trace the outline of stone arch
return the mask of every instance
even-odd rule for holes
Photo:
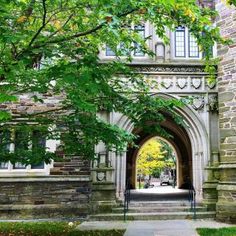
[[[204,180],[204,168],[207,164],[209,159],[209,143],[207,131],[204,123],[195,111],[188,105],[174,110],[183,117],[185,123],[188,128],[185,128],[185,131],[188,136],[191,145],[191,149],[192,173],[192,181],[196,191],[196,196],[198,201],[202,201],[202,187]],[[116,190],[118,198],[122,198],[125,186],[126,176],[126,162],[127,154],[123,153],[119,155],[116,161]],[[135,128],[133,123],[125,116],[121,115],[120,119],[115,123],[120,127],[129,132],[133,132]],[[162,93],[160,94],[154,94],[151,96],[161,96],[166,99],[171,98],[178,98],[180,97]],[[119,165],[119,171],[117,168]]]

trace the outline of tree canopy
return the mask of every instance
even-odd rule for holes
[[[141,147],[138,153],[137,160],[137,174],[142,176],[149,175],[154,175],[161,172],[164,168],[171,168],[175,167],[175,157],[173,151],[173,149],[168,143],[161,139],[157,137],[153,137],[144,143]]]
[[[114,125],[109,124],[97,115],[100,111],[112,111],[119,112],[125,115],[138,126],[152,120],[156,122],[156,130],[160,130],[160,124],[164,119],[163,110],[172,114],[175,119],[180,120],[174,113],[173,107],[181,105],[181,101],[171,100],[164,100],[159,97],[149,96],[149,85],[127,65],[132,59],[131,52],[135,50],[133,43],[138,43],[141,51],[150,56],[154,55],[148,48],[146,43],[151,37],[142,39],[136,29],[128,26],[148,21],[154,25],[158,36],[168,43],[168,38],[165,33],[166,29],[174,30],[179,25],[186,26],[196,38],[208,61],[211,56],[211,49],[215,42],[226,43],[220,36],[219,29],[211,24],[217,14],[211,9],[197,5],[195,0],[184,1],[180,0],[62,0],[2,0],[0,6],[0,102],[7,105],[0,109],[0,120],[7,130],[7,122],[14,120],[17,116],[23,118],[21,123],[16,125],[18,129],[25,129],[26,121],[34,121],[31,126],[46,128],[50,137],[57,138],[57,131],[64,134],[58,138],[63,138],[64,150],[73,153],[78,153],[87,156],[94,156],[93,147],[101,141],[105,143],[108,149],[123,150],[128,142],[132,141],[134,136]],[[22,94],[28,94],[37,107],[43,105],[49,96],[58,98],[56,107],[46,107],[41,110],[35,109],[28,111],[21,111],[16,117],[14,104],[21,103]],[[114,51],[117,59],[103,64],[99,57],[98,52],[107,45]],[[52,156],[43,155],[42,159],[48,161]],[[14,158],[5,153],[5,160]],[[22,161],[27,164],[32,156]],[[123,46],[119,48],[117,46],[121,41]]]

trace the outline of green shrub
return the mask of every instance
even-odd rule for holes
[[[124,234],[124,230],[103,230],[87,231],[83,231],[75,230],[76,227],[79,223],[75,221],[71,227],[67,222],[33,222],[29,223],[23,222],[1,222],[0,225],[0,236],[121,236]]]
[[[73,228],[69,226],[67,222],[43,222],[33,223],[13,222],[11,223],[7,222],[4,222],[0,223],[0,235],[3,236],[7,235],[16,236],[14,235],[21,236],[43,236],[41,235],[48,236],[52,236],[67,235],[72,229]]]
[[[226,228],[213,229],[207,228],[198,228],[197,231],[198,232],[200,236],[236,236],[236,227],[228,227]]]

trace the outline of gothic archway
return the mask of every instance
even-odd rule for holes
[[[185,129],[174,122],[171,118],[166,115],[166,119],[161,126],[172,136],[165,139],[172,144],[175,149],[177,153],[178,163],[178,171],[177,169],[178,177],[178,187],[180,188],[187,189],[190,181],[192,182],[193,178],[192,173],[192,160],[191,156],[192,152],[190,139]],[[136,161],[139,148],[128,148],[126,159],[126,179],[130,181],[131,187],[133,190],[136,186]],[[136,145],[141,146],[145,142],[152,137],[161,135],[157,133],[148,134],[142,130],[138,130],[134,128],[132,132],[140,137],[136,141]],[[151,123],[150,126],[154,126],[156,124]]]
[[[179,171],[179,174],[182,175],[183,180],[178,184],[181,188],[181,183],[184,184],[184,176],[187,176],[191,178],[194,188],[195,186],[197,200],[200,201],[202,200],[202,187],[204,180],[204,166],[206,166],[209,160],[209,142],[207,132],[204,123],[195,111],[189,106],[184,106],[186,107],[176,109],[176,112],[183,117],[184,122],[186,126],[185,128],[176,126],[168,117],[166,121],[162,124],[176,138],[175,142],[172,140],[169,141],[178,149],[182,149],[182,145],[184,147],[183,150],[179,150],[183,163],[190,164],[190,166],[187,171],[187,166],[183,167],[183,172]],[[116,191],[117,197],[122,199],[125,186],[127,170],[127,159],[130,154],[133,150],[129,150],[128,153],[124,153],[116,155],[116,178]],[[122,128],[130,132],[140,132],[141,135],[139,141],[140,142],[146,138],[147,138],[147,134],[143,133],[142,135],[142,130],[137,131],[132,123],[127,117],[121,115],[120,119],[116,123]],[[173,96],[165,94],[162,94],[163,97],[169,98],[173,98]]]

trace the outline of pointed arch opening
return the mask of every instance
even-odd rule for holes
[[[138,188],[137,183],[137,174],[138,176],[137,170],[138,170],[137,166],[138,162],[137,161],[143,146],[149,142],[150,140],[159,139],[159,142],[166,143],[169,147],[173,149],[173,152],[176,159],[175,171],[176,173],[176,186],[181,189],[188,189],[190,181],[191,183],[193,179],[192,170],[192,152],[191,143],[188,135],[184,128],[176,124],[170,117],[166,117],[166,119],[162,125],[165,129],[170,135],[168,138],[160,136],[160,134],[156,133],[150,134],[141,129],[134,129],[134,133],[139,137],[136,141],[136,146],[128,148],[126,162],[126,178],[130,185],[132,189]],[[163,167],[168,167],[168,165],[165,166],[166,162],[162,161]],[[156,125],[150,122],[150,127]],[[150,170],[146,170],[146,174],[150,173]],[[167,150],[163,150],[164,153]],[[155,146],[158,148],[158,145]]]

